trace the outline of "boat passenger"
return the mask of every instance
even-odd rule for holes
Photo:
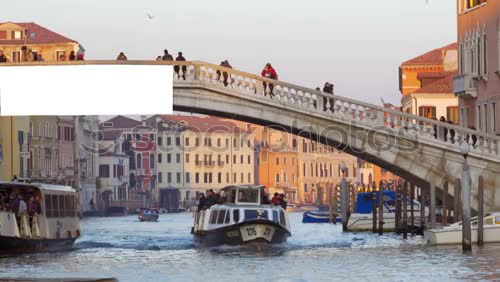
[[[20,194],[18,196],[19,200],[19,204],[17,214],[20,217],[25,213],[27,212],[27,207],[26,203]]]
[[[281,200],[279,196],[279,193],[274,193],[274,196],[271,201],[271,204],[274,205],[278,206],[281,205]]]
[[[8,210],[13,213],[17,214],[17,212],[19,208],[19,199],[15,193],[11,193],[10,195],[10,199],[8,205]]]
[[[204,210],[205,209],[206,199],[205,195],[202,192],[200,195],[198,206],[198,211]]]
[[[279,196],[280,200],[280,204],[282,208],[286,210],[287,206],[287,201],[285,200],[285,196],[284,194],[280,194]]]

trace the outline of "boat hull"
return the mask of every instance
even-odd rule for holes
[[[424,231],[424,241],[429,245],[453,245],[462,243],[462,230],[460,227],[456,228],[445,228],[447,227],[439,229],[430,229]],[[484,243],[500,243],[500,225],[484,225]],[[477,243],[478,238],[478,234],[477,227],[472,227],[471,231],[471,235],[472,243]]]
[[[303,213],[303,223],[329,223],[330,221],[329,214],[327,213],[320,213],[308,211],[307,211]],[[341,222],[341,218],[337,216],[336,221],[337,222]]]
[[[149,214],[145,215],[141,215],[139,216],[139,220],[142,222],[154,222],[158,221],[159,217],[159,215],[152,215]]]
[[[67,251],[72,249],[75,241],[78,238],[52,239],[34,239],[22,238],[8,237],[0,236],[0,255],[7,254],[20,254],[27,253],[46,252],[50,252]]]
[[[273,222],[264,221],[250,221],[228,226],[213,230],[195,232],[193,233],[195,245],[203,247],[210,247],[224,245],[236,246],[240,245],[263,244],[268,245],[284,243],[291,234],[288,230],[280,225]],[[268,231],[273,234],[267,237],[264,233]],[[246,232],[256,232],[250,236]]]
[[[373,219],[372,214],[353,214],[349,219],[347,227],[349,231],[357,232],[372,231],[373,229]],[[383,229],[384,232],[392,232],[396,231],[395,224],[395,213],[384,213],[383,222],[384,220]],[[419,229],[421,228],[420,223],[420,217],[414,217],[415,226],[410,226],[410,222],[408,222],[408,226],[412,228]],[[377,229],[378,227],[378,218],[377,220]]]

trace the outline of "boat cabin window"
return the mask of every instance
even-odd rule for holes
[[[233,209],[233,219],[235,223],[238,223],[240,218],[240,211],[239,209],[235,209],[234,211]]]
[[[239,203],[252,203],[259,204],[259,191],[255,189],[240,189],[242,190],[238,190],[238,195],[237,199]]]
[[[494,219],[493,217],[489,218],[486,218],[484,222],[485,225],[493,225],[495,224]]]
[[[230,211],[229,209],[226,213],[225,219],[224,223],[227,224],[231,223],[230,222]]]
[[[278,223],[279,223],[279,219],[278,212],[277,210],[274,210],[272,211],[273,215],[273,222]]]
[[[495,217],[495,224],[500,224],[500,216],[496,216],[498,217]]]
[[[69,195],[45,195],[45,212],[47,217],[72,217],[76,216],[76,208],[77,208],[75,196]]]
[[[258,209],[260,210],[254,209],[245,209],[244,213],[245,215],[245,220],[260,219],[268,219],[268,211],[266,210]]]
[[[226,211],[225,209],[221,209],[220,211],[219,209],[217,220],[217,224],[223,224],[224,222],[225,217],[226,215]]]
[[[210,217],[209,224],[216,224],[217,217],[218,211],[219,210],[213,210],[211,213]]]

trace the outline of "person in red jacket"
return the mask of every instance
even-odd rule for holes
[[[272,67],[270,63],[267,63],[264,68],[261,74],[262,77],[267,77],[265,78],[277,80],[278,78],[278,76],[276,70]],[[271,83],[269,83],[270,95],[270,97],[273,97],[273,91],[274,85]],[[267,83],[265,82],[263,82],[264,88],[265,91],[267,88]],[[265,93],[264,93],[265,95],[267,94]]]
[[[281,204],[281,200],[279,196],[279,193],[274,193],[274,196],[271,201],[271,205],[273,205],[280,206]]]

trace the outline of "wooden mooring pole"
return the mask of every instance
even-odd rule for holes
[[[470,197],[471,185],[470,170],[466,156],[465,158],[462,171],[461,185],[462,203],[462,248],[464,252],[468,252],[472,251],[471,238],[471,212]]]
[[[448,202],[448,196],[449,198],[448,191],[448,182],[446,181],[443,188],[442,200],[442,204],[441,221],[442,226],[446,226],[448,223],[448,206],[447,208]]]
[[[383,235],[384,215],[383,217],[384,207],[384,183],[381,182],[379,185],[378,213],[379,230],[378,231],[379,235]]]
[[[343,177],[341,181],[341,198],[342,220],[343,231],[345,232],[347,231],[349,210],[349,185],[345,177]]]
[[[411,235],[414,236],[415,234],[415,224],[414,215],[415,217],[414,210],[415,189],[415,184],[414,186],[411,182],[410,184],[410,204],[411,202],[410,211],[410,219],[411,231]]]
[[[454,185],[454,222],[458,222],[461,221],[461,180],[458,178],[457,178]]]
[[[399,235],[401,231],[400,226],[402,225],[400,224],[401,218],[401,186],[402,185],[398,184],[396,186],[396,194],[395,213],[395,228],[396,234],[398,234]]]
[[[403,214],[403,222],[402,226],[403,236],[404,239],[407,239],[408,225],[408,212],[407,208],[408,204],[407,197],[408,199],[408,190],[409,182],[407,181],[406,180],[403,184],[402,203],[403,210],[402,208]]]
[[[484,191],[484,181],[483,176],[479,176],[478,187],[478,229],[477,227],[478,237],[477,244],[481,247],[484,243]]]
[[[436,226],[436,187],[435,185],[431,183],[429,186],[430,194],[429,212],[430,220],[430,226],[431,228],[435,228]]]
[[[376,192],[377,194],[375,187],[376,189],[376,184],[374,181],[372,184],[372,216],[373,224],[372,231],[373,233],[377,233],[377,202],[376,200],[377,196]]]
[[[335,224],[337,223],[338,209],[338,188],[339,188],[336,184],[333,189],[334,189],[333,194],[333,223]]]

